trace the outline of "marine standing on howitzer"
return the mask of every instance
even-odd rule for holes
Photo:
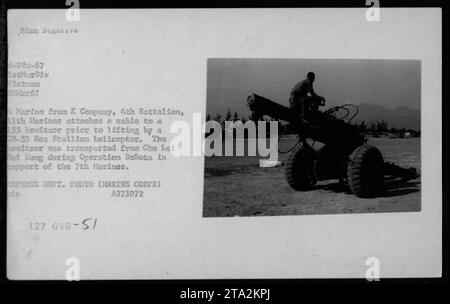
[[[307,78],[297,83],[291,91],[289,102],[289,107],[299,113],[302,119],[308,120],[312,118],[311,116],[318,111],[319,106],[325,106],[325,98],[316,94],[313,88],[313,84],[315,80],[315,75],[312,71],[307,73]]]

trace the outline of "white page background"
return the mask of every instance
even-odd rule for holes
[[[199,157],[176,159],[165,163],[151,162],[124,173],[108,173],[108,178],[159,178],[165,182],[161,191],[148,193],[144,199],[111,199],[106,192],[76,190],[40,190],[24,192],[21,197],[8,199],[7,258],[9,279],[65,279],[66,258],[73,256],[80,258],[81,279],[288,278],[364,277],[367,267],[364,263],[368,257],[377,257],[381,264],[381,277],[441,276],[442,183],[441,178],[441,12],[437,9],[382,9],[380,22],[366,22],[364,9],[247,9],[175,10],[81,10],[80,22],[66,22],[64,10],[8,10],[9,61],[44,61],[52,77],[44,83],[39,98],[9,97],[9,106],[70,107],[106,108],[166,106],[183,109],[189,122],[192,112],[205,112],[207,58],[314,58],[417,59],[422,61],[422,138],[422,208],[421,212],[395,213],[223,218],[202,218],[203,180],[203,159]],[[55,231],[33,232],[26,229],[29,221],[72,221],[86,217],[98,217],[98,226],[94,232]],[[16,35],[21,27],[78,27],[78,35]],[[100,180],[103,172],[91,172],[69,178]],[[26,173],[27,177],[54,178],[54,173],[40,173]],[[8,179],[21,179],[24,173],[8,172]]]

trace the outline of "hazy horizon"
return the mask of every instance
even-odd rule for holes
[[[249,114],[249,110],[246,104],[246,97],[253,92],[287,106],[291,90],[294,85],[306,77],[307,72],[312,71],[316,74],[316,80],[314,86],[316,93],[326,97],[327,103],[326,108],[347,103],[360,104],[369,103],[391,109],[403,106],[420,111],[421,79],[421,60],[384,60],[362,59],[256,59],[214,58],[208,59],[207,76],[207,113],[213,115],[217,113],[224,114],[228,109],[232,112],[237,112],[240,116]]]

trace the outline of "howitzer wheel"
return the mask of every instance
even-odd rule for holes
[[[314,186],[317,180],[314,174],[314,160],[316,159],[316,155],[315,151],[311,147],[302,145],[298,145],[290,154],[287,160],[285,169],[285,173],[288,184],[295,190],[299,191],[303,191],[308,190],[313,186]]]
[[[352,192],[359,197],[373,197],[379,195],[383,191],[384,181],[384,161],[381,152],[376,147],[368,145],[362,145],[355,149],[353,153],[350,156],[347,168],[347,172],[348,184]]]

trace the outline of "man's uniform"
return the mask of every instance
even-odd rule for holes
[[[306,116],[308,119],[309,114],[313,113],[318,110],[318,107],[320,103],[320,97],[317,96],[314,91],[313,86],[308,78],[297,83],[291,91],[289,102],[289,107],[300,113],[301,117]],[[308,92],[310,95],[312,96],[308,96]]]

